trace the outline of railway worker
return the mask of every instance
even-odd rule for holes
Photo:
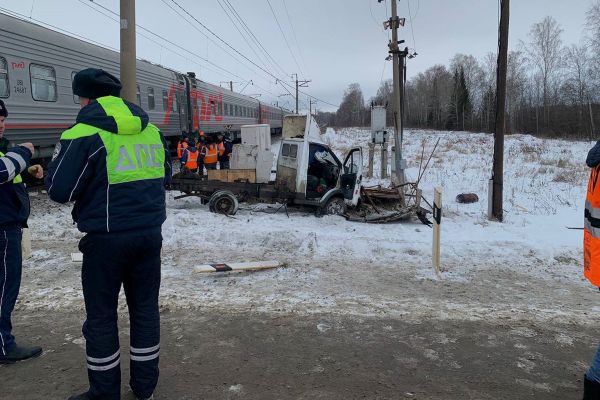
[[[182,132],[182,135],[177,145],[177,153],[178,159],[182,160],[184,150],[188,147],[189,143],[188,144],[188,139],[184,132]]]
[[[212,138],[208,138],[206,145],[202,148],[201,153],[203,156],[203,163],[207,170],[215,170],[217,166],[218,158],[218,149],[217,145]]]
[[[21,247],[22,229],[26,225],[30,209],[28,196],[20,174],[26,172],[38,179],[43,178],[43,170],[41,166],[37,165],[28,167],[35,148],[31,143],[25,143],[15,147],[0,152],[0,364],[14,363],[38,356],[42,353],[42,348],[37,346],[31,347],[17,345],[12,334],[11,316],[18,296],[21,281],[22,263],[22,251]],[[0,100],[0,132],[4,133],[4,124],[8,114],[5,104]]]
[[[184,152],[183,156],[181,160],[183,168],[186,170],[197,174],[199,166],[199,152],[195,145],[191,144]]]
[[[588,184],[585,206],[584,223],[584,275],[593,286],[600,287],[600,185],[596,185],[600,175],[600,141],[589,151],[586,162],[587,166],[591,168],[591,172]],[[584,377],[584,400],[589,399],[600,399],[600,345]]]
[[[217,136],[217,142],[219,154],[218,157],[219,164],[219,168],[222,170],[226,169],[230,169],[230,160],[232,152],[233,145],[232,145],[231,141],[225,139],[224,135],[222,133]]]
[[[147,113],[135,104],[120,98],[121,83],[116,77],[100,69],[90,68],[78,72],[73,79],[73,93],[79,96],[81,107],[74,126],[63,133],[50,165],[46,182],[49,198],[60,203],[75,201],[73,216],[79,230],[87,234],[79,241],[79,248],[83,254],[82,283],[87,319],[83,325],[86,349],[89,390],[69,400],[98,399],[113,400],[120,399],[121,378],[120,367],[121,360],[117,319],[118,298],[122,284],[126,295],[130,318],[130,386],[137,399],[151,399],[158,380],[160,320],[158,305],[161,263],[160,255],[162,246],[161,225],[166,220],[165,188],[171,177],[170,157],[165,139],[157,128],[150,123]]]

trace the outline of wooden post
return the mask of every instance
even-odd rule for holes
[[[374,150],[375,144],[371,142],[370,142],[368,146],[369,146],[368,163],[368,170],[366,176],[366,177],[371,178],[374,176]]]
[[[440,271],[440,254],[441,256],[440,233],[441,235],[440,229],[442,214],[442,187],[436,187],[434,191],[433,218],[433,247],[432,251],[433,259],[433,265],[437,276],[441,278]]]
[[[381,147],[381,179],[386,179],[387,177],[388,151],[388,149],[387,144],[383,143]]]

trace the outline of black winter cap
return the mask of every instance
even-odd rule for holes
[[[0,117],[6,117],[8,116],[8,112],[4,103],[1,99],[0,102]]]
[[[95,99],[106,96],[120,96],[120,92],[122,87],[121,83],[118,78],[107,72],[101,69],[93,68],[89,68],[81,71],[76,74],[73,80],[72,86],[74,94],[84,98]]]

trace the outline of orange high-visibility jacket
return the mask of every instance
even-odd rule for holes
[[[184,141],[179,141],[177,147],[177,153],[178,159],[181,159],[183,156],[183,151],[189,147],[188,143]]]
[[[211,145],[207,145],[203,148],[204,152],[204,163],[207,164],[216,164],[218,160],[218,150],[216,145],[214,144],[209,144]]]
[[[218,148],[218,154],[219,158],[221,155],[222,157],[225,152],[225,147],[223,142],[221,142],[217,144]]]
[[[194,170],[194,171],[198,169],[198,161],[199,153],[196,149],[195,151],[186,150],[187,152],[187,160],[185,166],[187,168],[190,170]]]
[[[595,286],[600,287],[600,184],[599,180],[600,174],[600,164],[594,167],[591,172],[588,184],[585,207],[584,230],[584,276]]]

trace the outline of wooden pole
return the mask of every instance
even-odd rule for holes
[[[136,104],[137,100],[136,59],[136,34],[135,11],[135,0],[120,0],[120,78],[123,86],[121,94],[122,98]]]
[[[432,251],[433,259],[433,264],[436,275],[440,276],[441,244],[441,230],[442,206],[442,187],[436,187],[434,190],[433,219],[434,219],[433,226],[433,247]]]
[[[381,179],[385,179],[389,176],[387,175],[388,155],[388,147],[386,143],[385,143],[381,145],[381,174],[380,172]]]
[[[508,45],[509,31],[509,0],[501,0],[501,18],[499,32],[499,48],[498,59],[497,82],[497,97],[496,112],[495,133],[493,174],[492,179],[494,180],[493,191],[493,217],[501,222],[503,219],[503,169],[504,147],[505,114],[507,87],[506,83],[507,79]]]

